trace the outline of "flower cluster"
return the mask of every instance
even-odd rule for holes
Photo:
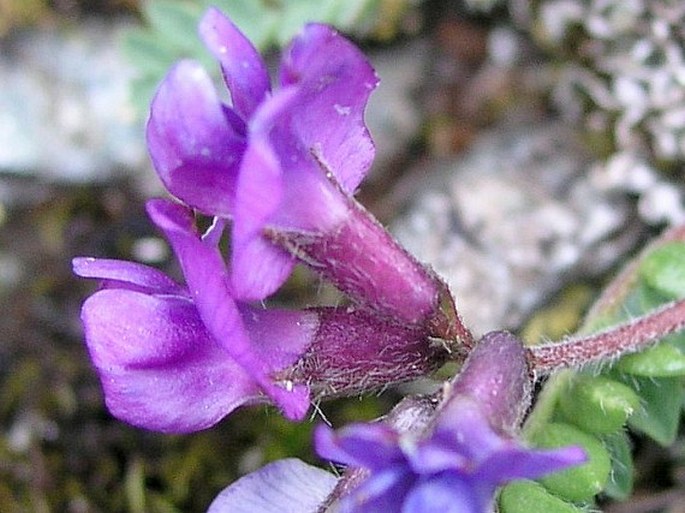
[[[180,61],[163,80],[153,101],[146,132],[150,155],[159,177],[177,201],[154,199],[146,204],[149,217],[171,244],[186,281],[181,286],[159,271],[139,264],[88,258],[76,258],[73,270],[82,277],[101,279],[103,287],[84,303],[82,314],[88,348],[101,377],[108,407],[116,416],[140,427],[169,432],[186,432],[209,427],[240,405],[266,401],[277,404],[289,419],[302,419],[312,397],[355,393],[424,375],[441,365],[448,352],[429,340],[459,319],[440,279],[405,252],[352,196],[373,161],[374,148],[363,120],[365,105],[378,80],[367,60],[355,46],[325,25],[309,24],[284,52],[278,77],[279,87],[272,91],[266,64],[243,34],[218,10],[210,9],[200,23],[200,36],[219,61],[231,104],[223,102],[211,79],[197,62]],[[333,282],[355,302],[354,308],[323,308],[291,311],[264,309],[262,304],[287,278],[298,260]],[[210,217],[210,227],[202,234],[196,226],[196,214]],[[221,251],[221,241],[230,230],[230,255]],[[463,328],[460,334],[465,341],[471,335]]]
[[[352,196],[373,162],[374,148],[363,119],[367,100],[379,80],[359,49],[326,25],[308,24],[283,52],[276,88],[272,89],[266,65],[250,42],[224,15],[212,7],[200,22],[200,36],[219,62],[231,102],[224,102],[209,75],[194,61],[181,61],[167,74],[153,100],[146,132],[151,158],[158,175],[174,199],[152,199],[147,204],[147,214],[172,247],[185,281],[182,285],[157,269],[133,262],[81,257],[72,261],[76,275],[100,280],[101,286],[82,306],[87,347],[101,380],[108,409],[120,419],[143,428],[176,434],[209,428],[241,405],[274,403],[290,420],[302,420],[313,399],[352,395],[428,375],[449,359],[465,362],[460,373],[438,395],[405,399],[382,421],[354,425],[336,433],[325,426],[316,432],[316,444],[320,455],[350,467],[341,479],[292,459],[274,463],[226,488],[210,508],[211,513],[336,511],[358,513],[376,511],[482,513],[491,510],[497,487],[516,478],[535,478],[585,461],[578,447],[543,451],[526,448],[517,435],[529,403],[534,374],[636,350],[684,326],[685,302],[676,303],[647,318],[603,334],[527,349],[511,334],[495,331],[476,343],[457,312],[445,282],[410,256]],[[340,288],[351,305],[288,310],[265,307],[265,300],[278,290],[299,262]]]

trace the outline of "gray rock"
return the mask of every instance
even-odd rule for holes
[[[129,90],[136,71],[120,51],[119,34],[131,24],[126,21],[106,21],[91,19],[77,26],[28,30],[3,43],[3,50],[0,54],[0,173],[19,174],[61,182],[86,182],[107,180],[133,170],[148,168],[141,122],[129,97]],[[372,98],[367,114],[367,120],[377,145],[377,167],[382,167],[405,147],[420,128],[420,113],[411,96],[422,80],[423,56],[428,48],[420,41],[375,53],[372,58],[382,82]]]
[[[414,94],[425,80],[425,64],[429,51],[429,47],[426,41],[418,40],[411,43],[371,54],[370,59],[380,79],[380,84],[371,96],[365,118],[376,147],[375,169],[382,170],[394,158],[406,151],[408,144],[414,140],[421,127],[422,116]]]
[[[476,332],[481,334],[493,329],[516,328],[543,300],[579,275],[586,277],[595,276],[604,271],[635,243],[639,226],[629,223],[630,204],[624,197],[608,195],[592,184],[585,172],[591,162],[571,131],[562,125],[551,123],[517,123],[503,126],[481,137],[467,154],[457,160],[439,163],[425,173],[437,176],[425,191],[419,194],[405,215],[391,229],[401,242],[421,260],[431,265],[446,279],[457,299],[457,305],[467,324]]]
[[[141,124],[129,100],[129,85],[134,71],[119,52],[118,33],[127,23],[119,21],[112,25],[96,20],[86,20],[81,25],[43,30],[28,30],[3,43],[3,51],[0,55],[0,172],[38,177],[52,181],[69,182],[99,181],[144,165],[146,159]]]

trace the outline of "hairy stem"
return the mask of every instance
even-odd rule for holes
[[[557,343],[539,345],[528,348],[528,357],[532,370],[538,374],[547,374],[562,368],[583,366],[589,363],[614,359],[624,355],[642,350],[654,344],[669,334],[685,329],[685,299],[668,304],[648,314],[636,318],[629,322],[589,336],[571,337]]]

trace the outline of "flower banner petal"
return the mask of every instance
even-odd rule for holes
[[[378,77],[366,58],[356,46],[328,26],[320,24],[309,24],[293,41],[283,55],[279,78],[283,87],[297,84],[301,91],[298,108],[293,108],[290,128],[291,135],[306,153],[315,153],[317,157],[333,174],[346,192],[353,193],[371,166],[375,153],[374,146],[363,120],[364,111],[370,94],[378,84]]]

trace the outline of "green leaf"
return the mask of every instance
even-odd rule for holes
[[[685,297],[685,242],[676,241],[663,245],[646,256],[641,265],[639,272],[641,277],[646,283],[671,299]]]
[[[197,24],[202,11],[197,4],[175,0],[150,0],[144,4],[143,13],[158,39],[159,44],[179,52],[184,56],[196,55],[204,51],[197,32]]]
[[[529,513],[533,512],[556,513],[581,513],[581,509],[563,500],[547,491],[542,485],[533,481],[526,480],[522,480],[510,484],[503,488],[499,497],[499,509],[500,513]]]
[[[540,481],[550,492],[564,499],[576,502],[588,500],[603,490],[609,479],[611,468],[611,463],[609,454],[601,441],[595,437],[571,425],[562,423],[549,423],[544,430],[537,433],[532,441],[537,446],[543,448],[555,448],[578,445],[584,449],[588,457],[588,463],[544,477]]]
[[[130,62],[144,75],[154,75],[160,77],[166,72],[173,61],[176,55],[172,49],[160,43],[158,38],[152,32],[138,28],[127,31],[122,38],[122,48]]]
[[[630,292],[626,296],[623,302],[620,306],[585,320],[582,328],[578,333],[588,334],[610,328],[622,322],[626,322],[635,317],[639,316],[663,303],[669,300],[654,289],[643,284],[639,284]]]
[[[634,481],[634,466],[632,457],[630,440],[627,434],[623,432],[618,432],[604,438],[604,443],[611,456],[612,466],[611,477],[604,492],[608,496],[616,500],[625,500],[631,495]]]
[[[604,377],[579,374],[571,382],[569,389],[560,395],[559,404],[560,409],[568,421],[588,432],[598,434],[609,434],[621,429],[628,418],[640,405],[640,400],[638,396],[630,387],[611,379]]]
[[[681,378],[645,378],[623,375],[622,380],[635,388],[642,399],[642,406],[628,421],[629,426],[648,435],[663,446],[667,446],[674,442],[677,435],[682,406],[685,394]]]
[[[685,356],[679,348],[663,340],[657,345],[635,354],[627,355],[621,358],[616,365],[616,369],[623,372],[634,375],[648,377],[668,377],[685,376]]]

